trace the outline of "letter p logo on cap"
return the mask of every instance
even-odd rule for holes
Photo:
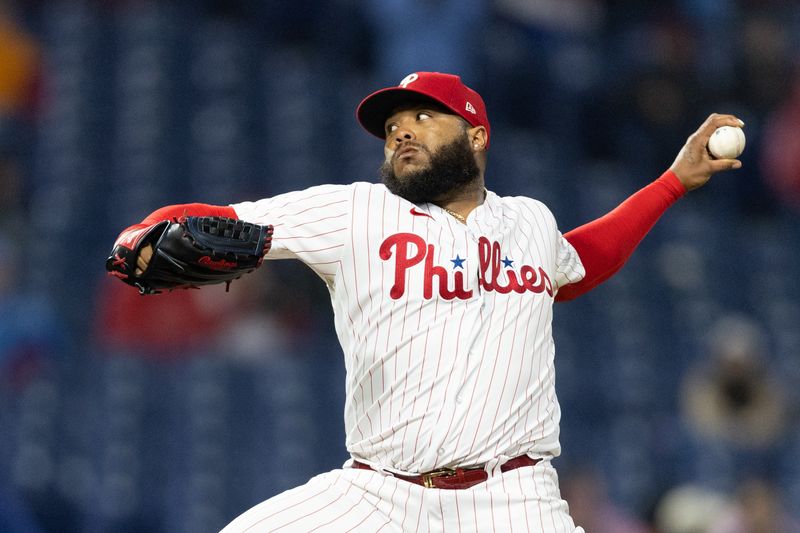
[[[465,85],[458,75],[434,72],[422,72],[418,71],[408,75],[400,81],[399,85],[379,90],[366,97],[359,105],[356,111],[357,120],[368,132],[382,139],[386,139],[385,121],[394,109],[408,102],[418,103],[430,99],[440,104],[465,120],[472,126],[484,126],[488,137],[484,148],[488,149],[490,128],[485,105],[480,95]]]
[[[399,84],[400,87],[406,88],[409,84],[415,82],[419,77],[420,76],[416,73],[412,73],[405,77]]]

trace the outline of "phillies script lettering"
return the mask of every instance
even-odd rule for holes
[[[394,283],[390,291],[391,298],[399,300],[406,292],[406,272],[424,261],[424,271],[423,298],[429,299],[433,298],[433,280],[437,277],[439,296],[446,300],[471,298],[474,291],[465,289],[464,270],[456,270],[452,273],[453,281],[451,290],[450,273],[447,268],[434,264],[435,246],[427,243],[422,237],[412,233],[397,233],[386,238],[382,243],[379,250],[380,258],[385,261],[394,258],[395,266]],[[507,282],[501,282],[499,278],[503,271],[501,267],[501,252],[499,243],[490,241],[485,237],[480,237],[478,242],[479,266],[479,286],[487,291],[494,291],[504,294],[512,292],[521,293],[527,292],[540,293],[545,292],[552,297],[553,291],[551,280],[543,268],[524,265],[517,271],[511,268],[505,268]]]

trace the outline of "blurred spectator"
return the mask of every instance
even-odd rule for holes
[[[308,333],[314,322],[310,302],[304,291],[292,291],[293,283],[274,271],[274,266],[268,262],[262,268],[233,282],[227,292],[225,285],[206,286],[198,290],[178,290],[150,296],[142,296],[133,288],[106,277],[100,284],[94,322],[95,339],[101,348],[116,353],[135,353],[142,356],[172,359],[215,353],[219,355],[254,362],[263,357],[282,352],[314,337]]]
[[[635,175],[647,175],[670,164],[674,160],[676,147],[680,147],[694,128],[694,124],[710,112],[705,108],[704,95],[699,89],[695,69],[698,41],[690,26],[674,12],[641,7],[622,10],[618,7],[611,10],[610,24],[619,26],[618,32],[609,36],[616,64],[610,72],[608,90],[589,107],[587,120],[593,123],[614,125],[609,128],[583,128],[588,154],[594,157],[619,159],[631,166]]]
[[[290,349],[294,338],[307,336],[303,321],[284,314],[282,309],[290,310],[288,303],[292,301],[292,296],[285,294],[279,297],[280,291],[274,287],[275,277],[272,272],[268,272],[269,264],[263,268],[232,283],[229,297],[232,302],[232,311],[222,318],[225,327],[221,331],[218,339],[219,353],[229,357],[251,363],[257,363],[270,357],[292,353]]]
[[[39,445],[52,434],[48,430],[55,415],[50,409],[35,410],[36,403],[28,400],[48,387],[57,374],[59,365],[66,348],[66,334],[64,324],[48,296],[24,289],[19,279],[21,251],[14,243],[0,234],[0,425],[3,429],[0,447],[4,452],[0,465],[0,524],[0,531],[14,533],[38,532],[33,516],[41,523],[51,516],[67,509],[59,498],[50,493],[46,482],[38,483],[40,472],[47,472],[50,465],[38,452],[43,448]],[[63,513],[58,526],[69,529],[71,523]],[[6,486],[15,488],[15,492],[6,492]],[[12,421],[12,427],[5,427],[8,421]],[[47,505],[40,505],[46,497]],[[35,421],[26,426],[24,421]]]
[[[13,240],[18,244],[26,237],[18,231],[25,217],[24,211],[23,184],[20,161],[13,150],[5,150],[0,145],[0,235]]]
[[[596,0],[494,0],[494,6],[498,12],[532,26],[548,27],[556,31],[574,32],[581,33],[592,29],[602,20],[603,10],[601,3]]]
[[[21,390],[47,368],[64,348],[64,335],[63,325],[55,313],[53,304],[44,295],[38,295],[22,289],[19,280],[19,251],[11,242],[0,235],[0,377],[2,381],[0,390],[5,389],[4,385],[10,385],[12,390]]]
[[[544,131],[558,145],[565,164],[581,146],[579,142],[582,128],[580,110],[595,100],[594,95],[582,100],[603,81],[605,62],[604,49],[596,43],[605,18],[605,5],[597,0],[571,0],[562,2],[550,0],[523,1],[515,0],[494,0],[490,3],[494,16],[493,24],[487,34],[484,55],[487,103],[494,116],[516,127]]]
[[[13,239],[18,237],[15,230],[23,219],[23,194],[24,182],[22,178],[23,169],[20,155],[32,115],[37,96],[36,91],[39,74],[39,52],[37,42],[18,25],[9,6],[4,2],[0,2],[0,233]]]
[[[403,76],[416,71],[433,71],[456,72],[468,83],[476,83],[475,58],[482,47],[481,28],[486,27],[483,18],[486,0],[367,0],[363,5],[364,16],[376,37],[375,61],[375,74],[382,83],[398,83]]]
[[[626,135],[619,140],[617,155],[628,161],[638,161],[650,168],[662,168],[673,161],[675,146],[679,146],[691,130],[687,123],[689,119],[696,121],[703,113],[695,106],[691,74],[686,70],[672,71],[668,68],[661,66],[642,70],[631,82],[624,97],[625,102],[620,105],[632,105],[633,115],[630,122],[622,121],[620,131]]]
[[[724,442],[743,449],[759,449],[774,446],[786,428],[786,410],[781,386],[770,373],[764,358],[766,348],[764,334],[756,324],[744,317],[728,316],[719,320],[709,335],[709,357],[702,366],[690,370],[683,383],[683,413],[692,429],[699,436]]]
[[[753,479],[747,481],[740,486],[735,503],[720,515],[715,523],[708,531],[713,533],[787,533],[800,531],[800,523],[788,514],[782,503],[775,487],[765,480]]]
[[[795,77],[794,87],[789,96],[778,108],[769,114],[764,129],[762,140],[762,151],[763,155],[761,169],[763,173],[763,178],[772,189],[777,197],[796,209],[800,210],[800,127],[800,72]]]
[[[793,2],[783,6],[775,5],[764,8],[751,9],[743,18],[741,30],[735,33],[739,40],[740,61],[735,79],[738,83],[735,99],[746,104],[751,111],[761,116],[771,111],[785,98],[791,87],[791,76],[786,76],[792,69],[795,59],[792,45],[791,26],[786,24],[786,19],[796,16],[797,6]]]
[[[146,357],[169,358],[179,358],[205,354],[213,345],[224,323],[224,318],[231,313],[230,298],[223,298],[225,286],[212,286],[199,290],[177,290],[153,296],[141,296],[134,288],[106,277],[99,285],[94,324],[95,339],[101,348],[117,353],[128,353],[133,352]]]
[[[710,528],[719,520],[729,505],[727,498],[722,495],[697,486],[689,485],[683,485],[672,489],[665,494],[658,504],[655,513],[655,522],[656,530],[660,533],[708,533]]]
[[[786,174],[774,182],[775,175],[765,178],[760,175],[766,168],[765,160],[771,157],[761,149],[769,149],[768,141],[764,141],[764,122],[786,100],[792,89],[792,72],[797,59],[793,34],[797,33],[787,21],[797,21],[797,2],[784,2],[780,0],[773,1],[753,3],[742,15],[740,24],[735,33],[739,41],[736,48],[738,53],[734,73],[733,93],[718,95],[728,100],[721,100],[722,110],[735,112],[747,123],[748,147],[743,155],[744,171],[731,176],[732,194],[736,196],[737,206],[743,215],[762,217],[775,217],[775,195],[770,193],[770,185],[779,192],[778,197],[784,194],[797,197],[788,190],[796,177],[786,179]],[[791,135],[787,140],[779,143],[783,147],[792,142]],[[787,153],[782,155],[784,160],[790,157]],[[785,116],[779,120],[785,120],[791,117]]]
[[[0,122],[6,117],[13,117],[32,109],[35,100],[37,83],[39,72],[38,46],[35,40],[19,26],[13,16],[9,6],[4,2],[0,2]]]
[[[574,468],[561,478],[562,497],[568,502],[571,516],[577,526],[582,526],[586,532],[597,533],[647,533],[647,526],[614,505],[608,496],[605,484],[600,472],[593,467]]]

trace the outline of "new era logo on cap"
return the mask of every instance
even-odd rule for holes
[[[415,72],[404,77],[397,86],[387,88],[374,92],[363,100],[357,108],[357,120],[367,131],[380,138],[385,138],[384,123],[394,109],[406,102],[420,99],[420,96],[436,101],[464,119],[472,126],[484,126],[487,132],[487,149],[490,127],[484,102],[479,94],[465,85],[459,76],[435,72]]]

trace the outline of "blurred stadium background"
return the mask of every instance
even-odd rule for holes
[[[162,205],[192,201],[223,203],[264,197],[321,183],[376,180],[381,143],[358,129],[353,110],[362,97],[419,69],[457,72],[487,100],[494,133],[486,184],[499,194],[530,195],[550,205],[564,232],[603,213],[667,168],[688,136],[711,111],[737,113],[748,125],[743,170],[718,176],[670,210],[618,276],[586,297],[556,307],[558,391],[562,405],[562,456],[555,462],[574,516],[590,532],[800,531],[789,515],[800,507],[800,423],[800,4],[786,0],[442,0],[0,1],[0,530],[11,532],[215,532],[241,511],[346,460],[342,423],[343,367],[325,288],[300,264],[270,263],[227,293],[213,288],[146,299],[104,275],[103,262],[118,231]]]

